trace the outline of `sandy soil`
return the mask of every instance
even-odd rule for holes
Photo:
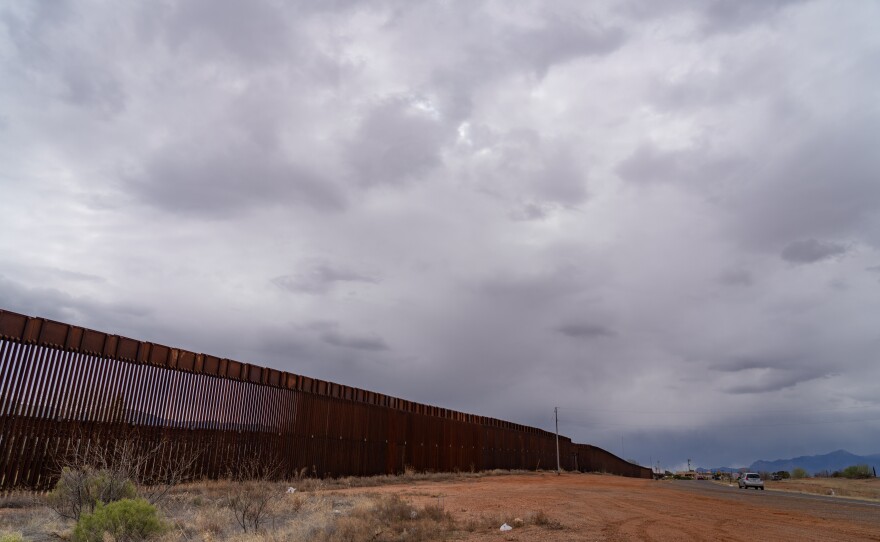
[[[597,540],[621,541],[628,540],[668,541],[689,540],[775,540],[779,541],[880,540],[880,505],[773,491],[742,490],[706,481],[659,481],[632,479],[604,475],[535,473],[529,474],[341,490],[333,491],[344,494],[395,492],[418,505],[441,503],[462,524],[471,523],[474,532],[464,534],[464,540],[552,541]],[[504,533],[497,530],[502,521],[510,521],[515,517],[524,518],[525,526]],[[538,525],[529,520],[541,509],[550,518],[550,524]]]

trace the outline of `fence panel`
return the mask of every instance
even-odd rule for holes
[[[191,473],[212,479],[238,472],[246,462],[257,460],[265,467],[274,467],[287,478],[303,471],[316,476],[369,475],[401,472],[408,467],[434,471],[555,468],[555,435],[543,430],[413,402],[290,373],[121,337],[58,322],[0,310],[0,490],[23,488],[42,490],[52,487],[61,463],[92,448],[126,441],[140,453],[151,452],[151,473],[198,456]],[[560,459],[564,469],[607,472],[628,476],[650,478],[651,470],[628,463],[604,450],[560,437]]]

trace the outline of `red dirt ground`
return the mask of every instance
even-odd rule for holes
[[[465,534],[464,540],[551,541],[623,541],[634,540],[657,541],[703,540],[753,541],[758,540],[793,541],[862,540],[880,541],[880,503],[855,502],[772,491],[743,490],[706,481],[654,481],[603,475],[536,473],[519,475],[501,476],[342,490],[334,491],[345,494],[395,492],[417,505],[442,504],[462,526],[471,522],[473,532]],[[505,533],[498,530],[501,522],[515,517],[525,519],[526,525]],[[527,519],[542,509],[556,527],[534,524]]]

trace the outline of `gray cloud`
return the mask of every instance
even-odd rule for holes
[[[365,185],[397,184],[417,179],[439,164],[442,147],[451,137],[452,130],[435,117],[440,114],[431,109],[431,104],[425,104],[413,99],[391,99],[369,110],[356,132],[355,139],[349,144],[346,152],[354,175]]]
[[[587,287],[578,275],[578,270],[570,267],[563,266],[555,269],[547,270],[533,274],[504,273],[486,277],[471,286],[478,293],[505,304],[511,304],[527,306],[551,305],[562,298],[571,296],[584,291]]]
[[[120,113],[125,105],[126,98],[124,89],[115,65],[98,63],[90,54],[88,44],[66,47],[59,43],[59,38],[66,35],[69,27],[80,22],[85,15],[72,2],[58,1],[51,4],[32,4],[22,12],[7,10],[0,12],[0,16],[15,51],[24,62],[18,76],[39,79],[61,99],[69,104],[93,109],[104,118]],[[102,32],[98,40],[106,37]]]
[[[616,7],[627,15],[646,18],[676,17],[688,12],[696,15],[699,19],[698,30],[704,35],[734,33],[745,29],[757,23],[766,23],[786,7],[806,2],[811,0],[710,0],[703,2],[693,2],[686,0],[676,0],[661,3],[648,0],[631,0]]]
[[[356,336],[344,335],[333,331],[322,334],[322,340],[328,344],[339,347],[376,352],[388,350],[388,345],[380,337],[370,336]]]
[[[603,27],[596,21],[568,13],[551,13],[539,28],[508,34],[506,39],[499,44],[498,56],[505,56],[513,52],[515,56],[528,62],[539,76],[543,77],[551,66],[583,56],[605,55],[619,48],[625,42],[625,34],[622,29],[613,27]]]
[[[539,218],[555,207],[580,205],[588,199],[586,167],[580,164],[575,154],[565,142],[545,137],[533,130],[524,129],[501,133],[479,126],[467,126],[462,151],[465,162],[465,173],[481,191],[503,200],[517,200],[509,203],[515,207],[510,213],[514,219],[530,219]]]
[[[31,9],[21,9],[25,6],[5,6],[0,15],[7,33],[19,54],[26,59],[31,67],[39,66],[44,63],[49,64],[52,54],[46,39],[74,18],[74,11],[72,3],[67,1],[58,1],[51,5],[36,3],[26,6]]]
[[[714,0],[709,2],[705,2],[701,7],[704,18],[703,28],[707,33],[724,32],[735,32],[756,23],[769,21],[784,8],[806,2],[811,0],[747,0],[743,1],[731,0]]]
[[[798,239],[817,239],[825,237],[845,237],[852,234],[875,246],[880,245],[880,237],[871,225],[872,217],[880,208],[880,184],[876,183],[875,172],[880,170],[880,157],[872,151],[867,139],[877,119],[859,118],[843,126],[810,125],[810,135],[787,146],[787,151],[758,172],[758,177],[729,198],[729,203],[740,219],[737,226],[747,243],[763,247]]]
[[[752,275],[747,270],[739,269],[731,269],[723,272],[719,278],[721,283],[731,286],[751,286],[754,282]]]
[[[144,7],[143,29],[161,34],[162,38],[174,49],[189,45],[200,54],[214,56],[219,51],[223,51],[239,61],[248,63],[280,60],[288,49],[292,29],[286,22],[287,14],[272,2],[256,2],[249,6],[228,0],[197,0],[190,2]]]
[[[783,259],[789,262],[799,264],[806,264],[813,263],[845,254],[848,249],[846,245],[832,242],[825,242],[814,239],[806,239],[792,242],[785,247],[780,254]]]
[[[733,395],[748,394],[759,394],[779,391],[787,389],[822,378],[828,378],[832,372],[825,368],[821,362],[806,355],[790,355],[778,357],[749,357],[737,358],[710,366],[715,371],[732,374],[733,379],[727,381],[724,391]]]
[[[762,357],[748,357],[735,358],[711,365],[711,369],[722,372],[734,373],[757,369],[767,370],[778,369],[789,369],[797,365],[798,358],[795,356],[786,356],[762,358]]]
[[[118,319],[137,320],[153,315],[153,308],[142,305],[114,302],[105,302],[94,300],[84,296],[76,296],[54,287],[33,287],[0,275],[0,297],[3,301],[2,309],[29,314],[37,314],[46,318],[68,322],[87,322],[97,325],[103,323],[106,328],[113,324],[109,331],[115,331]],[[78,277],[74,280],[82,280]]]
[[[125,106],[125,94],[118,79],[108,72],[89,67],[67,64],[63,77],[67,87],[64,96],[66,100],[75,105],[90,107],[94,107],[108,114],[119,114]]]
[[[550,216],[553,209],[552,205],[529,202],[530,203],[525,203],[509,212],[508,214],[513,221],[525,221],[542,220]]]
[[[735,177],[742,172],[744,164],[741,159],[729,156],[715,156],[710,149],[702,145],[686,149],[664,151],[649,143],[643,143],[636,148],[631,155],[617,166],[616,171],[621,178],[631,183],[645,185],[676,182],[689,183],[699,192],[712,193],[714,188]]]
[[[462,98],[460,94],[510,76],[525,73],[541,79],[552,69],[579,58],[601,57],[614,52],[626,43],[626,32],[621,28],[603,21],[582,6],[560,4],[523,6],[517,13],[507,12],[508,17],[497,17],[497,7],[485,2],[466,12],[454,10],[437,10],[436,6],[412,4],[396,11],[388,26],[396,36],[395,44],[398,48],[409,47],[421,58],[430,59],[429,63],[418,63],[429,67],[431,82],[458,95],[458,99],[470,104],[470,99]],[[455,40],[449,41],[449,35],[456,35]]]
[[[757,394],[775,392],[791,388],[803,383],[809,382],[816,379],[829,376],[829,373],[823,373],[784,371],[774,371],[757,381],[747,382],[729,386],[725,391],[731,394]]]
[[[633,154],[618,166],[618,174],[627,181],[644,183],[668,180],[674,180],[680,173],[683,160],[682,153],[674,152],[662,153],[652,146],[643,145],[635,150]]]
[[[345,268],[335,267],[325,263],[308,265],[303,271],[290,275],[282,275],[274,278],[270,281],[280,288],[293,292],[300,292],[312,294],[321,294],[327,292],[338,283],[359,282],[364,283],[375,284],[379,281],[372,277],[355,272]]]
[[[194,213],[218,217],[247,211],[257,205],[275,205],[282,204],[312,208],[323,211],[339,211],[345,207],[345,198],[329,180],[250,142],[212,147],[210,143],[189,142],[182,146],[165,149],[150,158],[144,175],[129,180],[131,186],[150,204],[177,213]]]
[[[616,335],[615,332],[603,326],[594,324],[566,324],[558,327],[556,331],[569,337],[581,339],[588,339],[606,337],[612,337]]]

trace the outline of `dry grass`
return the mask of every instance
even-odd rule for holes
[[[257,531],[244,532],[229,504],[229,496],[242,484],[233,480],[204,481],[181,484],[172,488],[158,506],[161,515],[172,527],[159,542],[229,541],[242,542],[312,541],[386,542],[395,541],[437,541],[463,537],[470,533],[494,533],[505,522],[516,527],[533,526],[551,529],[562,527],[540,510],[519,517],[510,513],[459,520],[445,509],[441,499],[417,506],[394,493],[371,493],[345,494],[344,489],[467,479],[510,474],[506,471],[443,473],[421,473],[408,469],[399,476],[350,477],[335,479],[318,479],[301,474],[290,480],[282,482],[260,481],[260,490],[270,497],[265,519]],[[13,493],[0,498],[0,533],[21,533],[25,540],[44,541],[70,540],[75,522],[60,517],[49,509],[45,497],[28,493]],[[297,491],[288,493],[290,486]]]
[[[43,503],[44,498],[27,493],[14,493],[0,500],[0,533],[11,536],[21,534],[24,540],[47,540],[56,539],[58,534],[63,536],[68,535],[72,529],[72,523],[59,517]]]
[[[415,482],[437,482],[467,479],[477,479],[489,476],[495,476],[515,474],[523,474],[530,471],[514,470],[510,471],[497,469],[491,471],[471,472],[460,471],[454,472],[420,472],[407,465],[403,473],[396,475],[382,475],[363,477],[345,477],[333,479],[324,479],[306,478],[299,481],[300,485],[296,486],[298,490],[310,491],[328,489],[339,489],[363,487],[374,487],[390,485],[409,484]]]
[[[531,514],[527,518],[528,523],[551,530],[561,530],[565,528],[559,521],[555,520],[548,516],[544,510],[539,510]]]
[[[418,508],[394,494],[366,495],[357,497],[351,509],[346,512],[339,511],[339,518],[316,539],[322,541],[362,542],[375,541],[425,541],[448,540],[457,530],[456,523],[450,514],[438,506],[429,506]]]
[[[880,478],[863,479],[859,480],[840,478],[810,478],[797,480],[792,479],[773,482],[769,481],[765,482],[765,486],[770,489],[824,495],[833,495],[838,496],[876,501],[880,501]]]
[[[542,510],[538,510],[524,515],[517,515],[507,511],[495,514],[485,514],[475,517],[468,518],[462,525],[462,530],[472,533],[478,532],[493,533],[498,531],[501,525],[506,524],[516,529],[532,526],[550,530],[561,530],[565,528],[559,521],[553,519]]]

